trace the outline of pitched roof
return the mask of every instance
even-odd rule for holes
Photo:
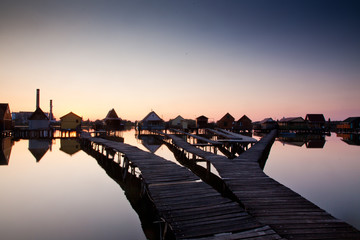
[[[147,114],[145,118],[144,116],[144,119],[140,122],[153,121],[164,121],[153,111],[151,111],[148,115]]]
[[[231,119],[235,120],[233,116],[231,114],[227,113],[218,121],[225,121],[229,119]]]
[[[238,121],[248,120],[251,121],[251,119],[245,115],[243,115]]]
[[[37,108],[33,114],[29,117],[29,120],[49,120],[49,119],[41,109],[40,107],[38,108]]]
[[[200,119],[208,119],[206,116],[202,115],[196,118],[197,120]]]
[[[114,109],[114,108],[110,110],[107,115],[105,119],[122,119],[120,118],[119,118],[115,110]]]
[[[275,121],[271,118],[266,118],[264,119],[258,123],[262,124],[265,123],[271,123]]]
[[[69,112],[69,113],[59,118],[61,119],[65,118],[71,115],[72,115],[81,119],[83,117],[81,117],[76,114],[72,112]]]
[[[0,106],[0,119],[4,119],[5,116],[8,109],[9,109],[9,105],[6,103],[1,103]]]
[[[357,120],[360,120],[360,117],[350,117],[346,119],[345,118],[344,122],[350,123]]]
[[[307,114],[306,117],[307,120],[311,122],[325,122],[325,119],[323,114]]]

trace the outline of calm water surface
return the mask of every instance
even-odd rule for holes
[[[138,215],[133,209],[120,186],[106,174],[94,158],[73,146],[71,143],[58,140],[50,142],[42,142],[22,140],[13,144],[11,150],[10,159],[7,165],[0,165],[0,190],[1,194],[0,215],[0,229],[1,239],[146,239]],[[348,145],[337,136],[326,137],[323,148],[307,148],[306,144],[291,145],[276,141],[273,146],[264,169],[265,173],[292,189],[338,218],[348,222],[360,230],[360,158],[360,146]],[[149,141],[136,139],[134,130],[122,132],[125,143],[134,145],[146,151],[151,151],[171,161],[176,162],[173,154],[165,146]]]

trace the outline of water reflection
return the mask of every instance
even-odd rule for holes
[[[28,148],[29,150],[35,158],[37,162],[39,162],[51,147],[52,143],[50,139],[29,139],[29,146]]]
[[[308,134],[285,133],[280,133],[278,139],[283,145],[290,145],[294,146],[301,147],[304,145],[308,148],[323,148],[325,144],[326,140],[324,135]]]
[[[0,145],[0,165],[8,165],[10,160],[11,151],[13,143],[11,137],[7,137],[5,138],[1,138]]]
[[[60,142],[60,150],[66,153],[71,156],[81,150],[80,145],[80,143],[75,139],[61,139]]]
[[[141,141],[142,145],[152,153],[154,153],[161,147],[162,143],[156,136],[149,134],[151,135],[146,135],[142,134],[137,136]]]
[[[351,145],[353,145],[360,146],[360,136],[359,134],[345,133],[338,133],[337,136],[342,138],[342,142],[343,141],[348,144]]]

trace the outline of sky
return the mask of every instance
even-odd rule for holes
[[[103,119],[112,107],[121,118],[133,121],[142,119],[152,110],[166,121],[180,115],[191,120],[203,114],[211,121],[217,121],[228,112],[237,120],[245,114],[254,121],[269,117],[276,119],[301,116],[305,118],[306,113],[323,113],[326,119],[341,120],[351,116],[360,116],[360,2],[347,0],[333,1],[329,0],[293,1],[281,0],[225,0],[221,1],[207,0],[133,0],[129,1],[113,0],[12,1],[0,0],[0,102],[9,103],[11,111],[35,111],[36,89],[40,89],[40,105],[44,112],[49,112],[49,100],[53,100],[54,117],[59,118],[71,111],[89,120]]]

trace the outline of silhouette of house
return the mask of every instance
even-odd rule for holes
[[[217,122],[217,126],[220,128],[225,129],[229,129],[229,130],[233,128],[234,123],[235,119],[231,114],[227,113]]]
[[[325,125],[325,121],[326,122],[323,114],[307,114],[305,120],[306,123],[309,129],[310,128],[312,130],[317,130],[324,129]]]
[[[297,130],[306,129],[306,127],[305,120],[301,117],[291,117],[285,118],[285,117],[278,121],[279,129],[284,130]]]
[[[197,128],[204,128],[208,127],[208,118],[205,116],[203,115],[196,118],[196,124]]]
[[[46,115],[41,109],[39,106],[34,113],[29,117],[29,129],[32,130],[40,130],[49,129],[49,125],[50,123],[49,119]]]
[[[113,109],[111,109],[108,113],[105,119],[104,120],[105,124],[105,128],[108,130],[122,130],[124,126],[123,127],[122,120],[122,119],[118,117],[118,116],[115,110]]]
[[[271,118],[267,118],[263,119],[264,120],[258,122],[254,122],[253,125],[254,129],[259,130],[271,130],[277,128],[278,126],[277,122],[275,121]]]
[[[346,119],[343,122],[336,127],[339,129],[340,129],[348,131],[359,131],[360,127],[360,117],[350,117]]]
[[[249,118],[245,115],[243,115],[239,120],[235,122],[234,129],[241,131],[251,131],[252,129],[253,128],[251,119]]]
[[[144,119],[139,122],[139,123],[140,130],[161,130],[165,129],[165,124],[163,120],[153,111],[151,111]]]
[[[82,117],[79,116],[72,112],[69,113],[65,115],[60,118],[60,127],[61,129],[74,130],[80,130],[81,128]]]
[[[1,103],[0,106],[0,135],[1,133],[1,132],[10,131],[11,131],[12,127],[12,116],[10,111],[9,104],[5,103]]]
[[[182,128],[182,121],[185,120],[182,116],[178,115],[175,119],[171,119],[169,122],[170,127],[177,128]]]

